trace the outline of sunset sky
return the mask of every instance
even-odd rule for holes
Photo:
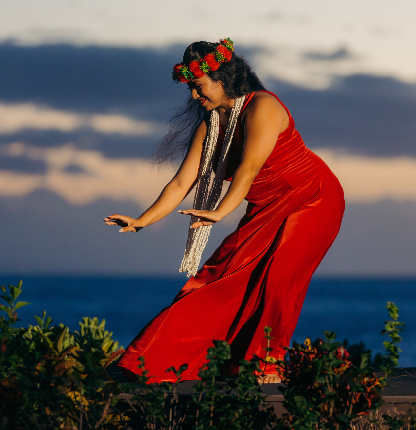
[[[277,94],[290,110],[306,145],[324,159],[338,176],[345,190],[347,208],[341,233],[319,269],[319,275],[416,275],[416,28],[414,21],[416,6],[413,0],[397,2],[381,0],[349,1],[311,0],[250,2],[246,1],[176,2],[156,0],[151,2],[94,0],[83,1],[23,0],[12,2],[0,1],[0,209],[3,219],[1,236],[0,267],[4,273],[176,274],[185,247],[188,219],[176,213],[137,234],[119,234],[116,229],[105,226],[101,219],[115,212],[136,217],[152,203],[174,172],[175,166],[156,167],[151,160],[173,109],[187,98],[186,86],[176,85],[171,80],[171,67],[179,61],[186,46],[194,40],[217,41],[225,36],[234,40],[236,51],[248,58],[267,88]],[[203,259],[208,257],[225,235],[232,231],[245,209],[241,207],[215,227]],[[190,200],[179,207],[190,206]]]

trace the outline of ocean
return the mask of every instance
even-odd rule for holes
[[[53,318],[54,324],[62,323],[69,326],[71,330],[78,330],[78,321],[87,316],[106,320],[106,328],[113,333],[113,338],[126,347],[144,325],[162,309],[169,304],[186,281],[184,276],[164,277],[80,276],[31,276],[7,275],[0,278],[1,285],[11,284],[16,285],[19,280],[23,279],[23,291],[19,299],[32,304],[19,309],[20,326],[36,325],[33,315],[40,316],[44,310]],[[297,327],[292,340],[303,342],[308,336],[313,340],[322,336],[325,330],[336,332],[338,340],[348,339],[349,344],[357,343],[361,341],[374,353],[383,351],[383,342],[388,337],[380,335],[384,321],[388,319],[386,305],[388,301],[395,302],[400,310],[399,320],[406,324],[402,335],[400,367],[416,367],[416,278],[323,278],[317,277],[312,279]]]

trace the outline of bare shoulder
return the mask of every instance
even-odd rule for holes
[[[271,94],[264,92],[256,92],[244,112],[242,118],[245,127],[257,125],[260,126],[267,124],[269,128],[272,124],[276,124],[276,129],[279,133],[285,130],[289,123],[289,116],[286,110],[280,102]]]
[[[244,114],[249,117],[255,115],[255,116],[259,115],[276,116],[282,117],[284,118],[288,116],[286,110],[278,100],[272,95],[268,93],[259,91],[254,94],[252,99],[245,110]]]

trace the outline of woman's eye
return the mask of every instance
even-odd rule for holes
[[[193,88],[194,89],[197,91],[199,91],[202,87],[202,85],[197,86],[195,85],[191,86],[188,86],[188,88],[192,93]]]

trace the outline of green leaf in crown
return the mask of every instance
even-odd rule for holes
[[[208,73],[210,70],[210,68],[205,60],[203,60],[202,62],[201,60],[200,66],[199,66],[201,70],[205,73]]]
[[[234,45],[233,47],[234,42],[229,38],[225,38],[225,39],[221,41],[224,46],[231,52],[235,51],[234,50]]]

